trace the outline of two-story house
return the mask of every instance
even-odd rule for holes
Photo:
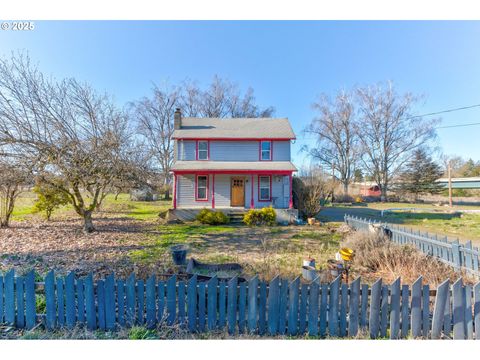
[[[174,118],[174,134],[175,158],[172,170],[174,178],[173,193],[173,209],[197,209],[206,208],[226,210],[260,208],[271,206],[277,210],[292,208],[292,174],[297,170],[291,161],[291,141],[296,138],[287,118],[183,118],[178,108]]]

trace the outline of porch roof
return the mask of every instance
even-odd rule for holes
[[[222,171],[222,172],[229,171],[243,171],[248,172],[252,171],[265,172],[271,171],[276,172],[282,171],[287,172],[298,171],[291,161],[268,161],[246,162],[240,162],[200,161],[176,161],[172,168],[172,172],[199,171],[211,171],[215,172]]]

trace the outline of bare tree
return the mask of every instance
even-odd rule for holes
[[[274,112],[274,107],[261,108],[256,102],[256,99],[252,88],[248,88],[244,94],[239,90],[238,85],[226,79],[215,76],[209,86],[203,89],[195,82],[189,81],[184,81],[180,106],[185,115],[193,117],[234,118],[241,118],[246,117],[250,118],[267,117],[271,117]]]
[[[129,146],[132,131],[128,129],[127,116],[116,108],[109,96],[95,92],[90,86],[77,82],[74,78],[58,81],[45,77],[30,61],[23,53],[8,59],[0,59],[0,144],[25,163],[30,163],[36,176],[43,182],[55,187],[67,194],[74,209],[83,219],[85,232],[95,231],[92,220],[92,214],[110,190],[113,182],[125,168],[125,161],[135,149]]]
[[[356,123],[356,130],[361,147],[362,155],[362,161],[365,167],[373,176],[380,188],[382,201],[386,200],[388,187],[393,177],[397,175],[405,162],[409,160],[413,151],[426,144],[436,136],[434,125],[438,123],[438,119],[429,120],[413,116],[412,111],[413,106],[418,102],[419,98],[410,93],[398,94],[391,83],[381,84],[369,87],[358,88],[356,92],[358,96],[359,119]]]
[[[4,157],[0,157],[0,228],[9,226],[12,213],[13,213],[15,202],[18,197],[21,193],[28,180],[28,171],[25,167],[15,163],[10,159]]]
[[[319,116],[313,119],[309,126],[305,130],[305,132],[314,136],[317,142],[316,147],[310,148],[306,145],[303,149],[315,160],[338,174],[338,177],[343,186],[344,193],[348,194],[349,185],[354,176],[358,159],[358,138],[354,129],[354,125],[355,117],[352,96],[343,91],[337,95],[333,101],[326,95],[322,95],[318,101],[313,104],[313,108],[319,113]]]
[[[155,163],[163,176],[165,191],[165,198],[169,199],[170,170],[174,159],[174,148],[172,138],[174,129],[173,120],[175,109],[179,106],[179,102],[181,94],[181,89],[175,88],[168,90],[162,90],[155,85],[151,98],[144,98],[132,104],[133,112],[133,117],[137,120],[139,134],[144,138],[151,156],[155,159]]]
[[[307,218],[316,216],[320,212],[323,202],[329,194],[331,186],[325,178],[321,168],[312,167],[307,169],[302,169],[298,177],[294,177],[293,187],[292,191],[297,203],[298,208]]]

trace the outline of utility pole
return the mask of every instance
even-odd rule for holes
[[[452,189],[451,172],[451,163],[449,160],[448,165],[448,181],[449,199],[449,206],[451,207],[453,206],[452,199]]]

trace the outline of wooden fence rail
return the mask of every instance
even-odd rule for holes
[[[476,247],[472,247],[472,242],[468,241],[464,244],[460,244],[458,239],[452,240],[445,236],[440,238],[436,235],[432,235],[393,224],[383,222],[373,219],[361,218],[349,215],[345,215],[345,223],[358,230],[367,231],[376,231],[376,229],[383,229],[392,241],[399,244],[409,244],[414,246],[419,250],[428,255],[435,257],[441,261],[457,269],[465,270],[472,276],[480,277],[480,271],[479,267],[480,257],[480,250]]]
[[[41,324],[48,330],[83,326],[91,330],[113,331],[119,328],[137,325],[153,328],[162,324],[180,326],[191,332],[203,332],[213,330],[227,331],[231,335],[246,333],[274,336],[278,335],[328,337],[412,338],[429,338],[480,339],[480,282],[473,286],[464,286],[461,279],[451,285],[447,279],[437,288],[436,295],[432,297],[429,285],[423,283],[420,276],[412,286],[402,284],[399,278],[390,285],[384,284],[380,278],[370,287],[358,278],[347,285],[338,278],[329,284],[321,283],[317,279],[310,283],[302,283],[299,278],[291,281],[276,277],[267,283],[255,276],[247,282],[239,282],[236,277],[227,282],[214,278],[207,282],[200,282],[195,275],[186,281],[174,275],[166,280],[157,280],[154,275],[144,281],[132,275],[126,280],[118,279],[112,274],[103,279],[93,281],[93,274],[80,278],[71,273],[64,277],[55,276],[53,271],[48,273],[42,286],[35,282],[34,271],[19,277],[12,270],[0,277],[0,323],[22,328],[31,329]],[[45,295],[46,313],[37,313],[37,298]]]

